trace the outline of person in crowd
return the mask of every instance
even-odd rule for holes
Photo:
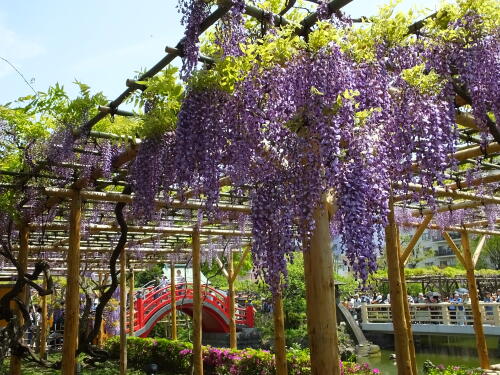
[[[377,293],[376,297],[372,300],[372,304],[381,304],[383,301],[383,297],[381,293],[379,293],[381,292]]]
[[[370,304],[372,302],[371,297],[367,294],[366,293],[361,296],[361,302],[363,303]]]
[[[495,297],[495,301],[498,303],[500,303],[500,289],[497,289],[497,291]]]
[[[455,293],[452,298],[449,299],[450,306],[448,307],[450,315],[450,318],[452,322],[457,321],[457,310],[459,306],[456,306],[456,304],[461,304],[462,302],[462,297],[461,299],[458,293]]]
[[[485,296],[483,299],[483,302],[488,303],[495,302],[492,297],[491,293],[486,291]],[[488,305],[486,306],[485,307],[485,311],[487,316],[493,315],[493,306],[489,305]]]
[[[417,299],[416,298],[416,303],[426,303],[427,301],[423,293],[419,293]]]
[[[386,298],[383,303],[386,304],[390,304],[390,294],[388,293]]]
[[[355,320],[357,320],[361,318],[361,307],[362,301],[358,294],[355,294],[351,300],[350,303],[351,307],[352,305],[351,312]]]
[[[186,280],[183,276],[181,270],[178,269],[176,272],[176,279],[175,277],[176,287],[178,289],[186,289],[187,286],[185,285],[186,281]]]

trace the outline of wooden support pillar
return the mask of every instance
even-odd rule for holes
[[[400,271],[401,263],[399,256],[398,246],[397,229],[395,222],[393,203],[391,197],[390,206],[390,211],[388,217],[388,224],[385,229],[386,243],[386,251],[390,292],[390,296],[395,345],[396,359],[398,371],[398,375],[412,375],[413,373],[410,357],[409,342],[404,304],[403,298],[404,298]]]
[[[412,368],[413,374],[416,375],[418,371],[417,372],[416,354],[413,336],[412,328],[411,317],[408,298],[407,287],[404,269],[406,259],[404,259],[401,250],[401,246],[399,229],[396,225],[396,234],[398,250],[398,254],[400,262],[400,274],[403,297],[403,301],[405,317],[406,321],[406,332],[408,339],[408,344],[409,356]],[[413,241],[416,237],[416,234],[412,239]],[[419,237],[421,235],[423,231],[419,233]]]
[[[229,308],[229,319],[230,341],[230,349],[237,349],[237,335],[236,331],[235,310],[235,299],[233,275],[234,271],[233,264],[233,255],[231,249],[228,256],[228,286]]]
[[[328,203],[325,195],[319,205],[314,211],[315,229],[310,240],[309,248],[304,251],[304,268],[306,288],[308,334],[311,353],[311,375],[340,375],[336,315],[335,292],[333,276],[333,254],[331,250],[329,220]]]
[[[62,367],[62,375],[74,375],[76,366],[76,354],[79,328],[80,308],[79,278],[80,266],[80,240],[81,218],[81,198],[79,190],[73,190],[73,195],[71,199],[70,219],[69,240],[69,247],[67,259],[67,281],[65,305],[65,314],[63,344]]]
[[[23,273],[27,272],[28,258],[29,248],[28,244],[29,234],[29,230],[27,225],[21,225],[19,234],[20,238],[20,244],[19,251],[17,259]],[[15,375],[21,375],[21,358],[15,355],[11,355],[10,362],[10,374]],[[15,312],[17,316],[19,326],[22,326],[24,323],[24,319],[20,311],[16,305]],[[27,289],[23,288],[17,297],[21,299],[25,303],[28,301],[27,296]]]
[[[200,250],[200,239],[199,228],[195,227],[192,236],[192,252],[193,274],[193,371],[194,369],[193,375],[203,375],[202,344],[202,309],[201,286],[201,273]]]
[[[131,267],[129,271],[129,336],[134,336],[135,317],[134,290],[135,279],[134,276],[134,271],[132,267]]]
[[[170,261],[170,283],[171,305],[171,336],[172,340],[177,340],[177,321],[176,296],[175,263],[172,261]]]
[[[127,355],[126,318],[126,300],[127,296],[126,289],[126,252],[124,247],[120,254],[120,375],[125,375],[127,372]]]
[[[40,350],[39,352],[40,358],[46,359],[47,337],[48,324],[47,297],[49,296],[43,295],[45,296],[41,296],[41,322],[40,326],[39,345]],[[44,278],[43,284],[43,288],[47,290],[47,283]]]
[[[471,253],[469,240],[467,232],[461,232],[461,240],[463,252],[463,259],[465,263],[466,272],[468,281],[469,293],[471,301],[471,305],[473,316],[473,326],[475,334],[478,354],[481,368],[486,369],[490,369],[488,350],[484,333],[479,303],[479,299],[474,271],[474,266]]]
[[[274,328],[275,345],[276,371],[276,375],[287,375],[288,373],[287,369],[286,350],[285,334],[284,321],[283,306],[282,293],[273,296],[273,306]]]
[[[97,344],[99,348],[102,348],[103,344],[104,334],[104,319],[102,319],[99,329],[98,335],[97,338]],[[103,286],[106,279],[101,271],[98,274],[98,278],[99,286],[101,287]],[[99,300],[101,297],[102,291],[100,295],[99,296]]]

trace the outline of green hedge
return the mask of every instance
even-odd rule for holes
[[[161,372],[176,375],[189,373],[192,353],[192,344],[184,342],[160,339],[129,337],[127,341],[127,348],[128,362],[131,366],[143,369],[145,365],[153,363],[157,364]],[[222,348],[203,347],[204,373],[215,375],[275,375],[274,355],[268,351],[251,349],[237,350]],[[288,371],[289,375],[311,375],[309,350],[292,349],[287,352]],[[361,365],[347,362],[342,364],[344,374],[362,375],[377,374],[377,369],[371,369],[366,365]],[[106,342],[106,347],[113,358],[119,358],[119,337],[113,337]]]

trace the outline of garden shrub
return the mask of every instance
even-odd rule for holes
[[[132,367],[143,368],[147,364],[154,363],[159,366],[160,371],[172,374],[187,374],[190,368],[192,352],[192,344],[183,342],[159,338],[158,339],[129,337],[127,341],[128,362]],[[268,351],[255,349],[233,350],[226,348],[216,348],[207,346],[203,348],[204,373],[208,375],[275,375],[275,368],[274,355]],[[292,375],[311,375],[309,349],[294,348],[287,351],[288,373]],[[341,375],[359,375],[378,374],[378,369],[372,370],[367,366],[369,365],[343,362]],[[113,358],[119,358],[119,337],[113,337],[106,342],[106,346]]]
[[[453,365],[446,366],[442,365],[435,365],[430,361],[426,361],[424,364],[424,373],[427,375],[480,375],[487,374],[483,370],[479,369],[466,368],[464,367]]]

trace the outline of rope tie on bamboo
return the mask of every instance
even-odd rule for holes
[[[485,142],[481,142],[480,146],[480,150],[483,154],[485,159],[487,156],[488,158],[487,145]],[[482,163],[482,158],[478,161],[481,163]]]

